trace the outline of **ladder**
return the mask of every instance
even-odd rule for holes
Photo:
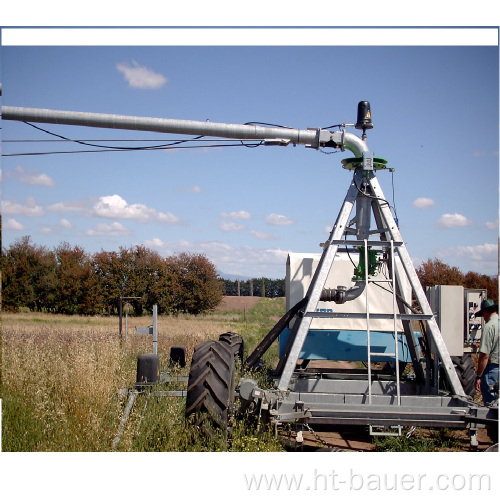
[[[368,403],[373,405],[372,396],[372,370],[371,366],[372,360],[372,356],[394,358],[395,371],[396,405],[401,406],[400,370],[399,363],[399,342],[396,291],[394,247],[394,242],[390,239],[390,276],[386,279],[371,279],[368,270],[368,240],[364,240],[365,277],[366,303],[366,320],[367,342],[367,353],[368,395]],[[394,346],[394,352],[377,353],[372,352],[371,341],[370,310],[370,290],[369,283],[386,283],[390,284],[392,296],[392,306],[393,310],[392,314],[393,324]],[[402,429],[401,425],[395,426],[396,432],[384,430],[381,431],[375,430],[375,426],[369,424],[369,431],[371,436],[401,436]]]
[[[277,385],[278,390],[284,392],[289,391],[289,386],[312,321],[316,317],[324,317],[325,313],[317,313],[318,305],[339,246],[347,243],[353,246],[370,246],[391,247],[392,263],[396,251],[422,313],[412,313],[396,296],[397,291],[401,289],[401,280],[398,269],[393,262],[392,271],[394,322],[402,320],[407,341],[417,379],[424,381],[425,376],[416,351],[417,343],[410,324],[411,319],[419,319],[427,322],[427,331],[443,367],[444,372],[454,395],[466,397],[441,334],[417,275],[392,213],[372,168],[365,168],[365,161],[360,164],[358,160],[357,165],[350,169],[355,171],[343,203],[329,237],[323,247],[323,252],[306,294],[305,305],[295,322],[284,353],[277,368],[277,372],[280,378]],[[365,197],[369,198],[369,203],[365,200],[365,212],[368,205],[371,213],[363,215],[365,223],[359,220],[363,211],[358,211],[359,205],[365,199],[360,194],[360,185],[365,189]],[[348,227],[351,214],[357,204],[356,231]],[[377,227],[374,231],[366,227],[373,213]],[[367,327],[370,319],[386,315],[371,314],[367,307]],[[395,356],[398,352],[398,336],[395,328]],[[370,239],[374,234],[379,234],[380,240]],[[397,371],[397,386],[400,386],[400,375]],[[358,239],[347,239],[348,235],[355,235]],[[401,404],[401,396],[398,391],[397,400]],[[396,370],[400,369],[397,362]]]

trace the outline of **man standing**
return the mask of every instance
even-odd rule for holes
[[[480,342],[476,381],[475,387],[477,391],[481,391],[483,399],[485,405],[489,405],[498,398],[499,374],[499,358],[498,354],[499,336],[499,327],[498,304],[494,304],[493,300],[488,299],[481,302],[481,310],[474,315],[477,317],[483,317],[485,322]]]

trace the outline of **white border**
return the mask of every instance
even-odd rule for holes
[[[365,45],[402,46],[441,46],[445,45],[478,46],[498,46],[499,28],[348,28],[212,28],[207,28],[8,28],[2,28],[2,46],[122,46],[194,46],[205,45],[220,46],[224,45],[241,46],[288,46],[292,45],[309,46],[361,46]]]

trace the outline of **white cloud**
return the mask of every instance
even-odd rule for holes
[[[186,193],[198,193],[202,192],[202,189],[198,186],[193,186],[191,187],[184,187],[180,189],[181,192]]]
[[[126,62],[118,63],[116,66],[117,70],[123,74],[130,87],[141,89],[156,89],[161,87],[167,83],[168,79],[164,76],[144,66],[139,65],[136,61],[132,61],[132,65]]]
[[[103,223],[99,223],[93,228],[87,230],[84,234],[87,236],[113,236],[111,237],[129,236],[132,232],[124,226],[118,222],[114,222],[110,224]]]
[[[2,201],[2,213],[8,215],[18,215],[30,217],[39,217],[44,215],[45,213],[42,206],[38,205],[33,197],[27,197],[24,205],[11,200]]]
[[[150,248],[162,249],[165,247],[166,243],[159,238],[156,237],[152,239],[144,241],[144,245]]]
[[[227,212],[223,212],[221,213],[221,217],[225,218],[236,219],[251,219],[251,214],[246,211],[242,210],[237,212],[236,211],[228,213]]]
[[[178,218],[173,214],[169,212],[163,213],[165,212],[156,212],[155,210],[156,214],[156,220],[162,223],[168,224],[169,225],[178,224],[181,220]]]
[[[462,259],[466,264],[460,267],[466,271],[471,270],[491,274],[498,272],[498,244],[486,243],[480,245],[466,246],[460,246],[448,248],[441,248],[437,250],[436,255],[438,259]]]
[[[21,166],[17,166],[14,173],[11,176],[18,179],[20,182],[25,183],[31,185],[35,185],[49,187],[53,187],[55,184],[54,180],[45,174],[39,174],[35,169],[27,171]]]
[[[64,218],[63,218],[59,221],[59,225],[64,228],[70,229],[73,228],[73,224],[68,220]]]
[[[413,202],[413,206],[416,208],[423,209],[428,209],[435,205],[436,203],[433,199],[429,198],[421,197],[419,198],[418,198]]]
[[[169,212],[159,212],[143,204],[133,204],[129,205],[120,195],[103,196],[95,203],[90,212],[90,215],[104,218],[134,220],[138,222],[145,223],[155,221],[171,225],[181,222],[176,216]]]
[[[235,222],[217,221],[217,224],[222,231],[227,232],[237,232],[242,231],[246,229],[246,226]]]
[[[256,239],[264,241],[267,240],[273,240],[277,238],[273,235],[268,233],[256,231],[251,231],[251,233]]]
[[[164,256],[187,251],[206,255],[214,264],[219,271],[231,274],[254,277],[265,276],[271,278],[279,278],[284,277],[286,269],[286,259],[289,252],[279,249],[266,249],[244,246],[234,247],[224,243],[209,241],[202,241],[188,242],[184,240],[177,242],[170,242],[164,241],[159,238],[155,238],[142,242],[147,247],[155,249]]]
[[[26,227],[14,219],[13,218],[9,218],[8,220],[3,223],[2,228],[4,230],[25,231]]]
[[[462,227],[467,226],[472,224],[472,221],[468,220],[465,216],[457,213],[453,214],[443,214],[437,223],[437,226],[441,228],[445,228]]]
[[[272,225],[288,225],[293,224],[296,222],[291,219],[283,215],[273,213],[266,216],[265,221],[267,224]]]
[[[62,212],[60,213],[69,212],[80,212],[88,209],[88,203],[85,201],[79,200],[70,201],[60,202],[47,206],[47,210],[53,212]]]
[[[499,225],[499,221],[498,218],[495,222],[491,222],[489,221],[485,223],[486,227],[489,229],[498,229]]]

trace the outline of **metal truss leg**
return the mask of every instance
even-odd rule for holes
[[[408,252],[405,246],[398,228],[390,210],[389,204],[385,200],[382,190],[375,176],[370,179],[370,184],[374,198],[374,203],[376,203],[385,221],[387,229],[394,241],[402,243],[397,248],[401,261],[409,280],[418,303],[423,313],[433,317],[427,321],[427,327],[445,371],[446,376],[455,395],[465,397],[464,391],[456,373],[454,366],[436,321],[432,315],[432,311],[430,307]]]
[[[323,253],[308,290],[306,296],[308,300],[304,310],[305,315],[316,310],[330,271],[339,245],[330,242],[342,239],[345,230],[357,196],[358,190],[357,186],[362,178],[363,172],[358,169],[354,175],[343,204],[329,238],[325,245]],[[293,342],[284,353],[278,369],[282,368],[281,378],[278,384],[278,389],[282,391],[288,390],[289,384],[297,363],[301,351],[309,330],[313,317],[299,316],[295,322],[291,335]]]

